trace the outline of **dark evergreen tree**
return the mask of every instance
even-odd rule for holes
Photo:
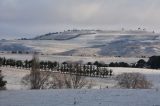
[[[142,59],[141,59],[137,62],[136,67],[138,68],[142,68],[146,66],[146,61]]]
[[[150,57],[147,63],[147,65],[151,68],[156,69],[160,68],[160,56],[154,56]]]
[[[88,62],[87,65],[92,65],[92,62]]]
[[[111,77],[113,73],[113,70],[110,69],[109,74]]]
[[[3,78],[4,78],[1,73],[1,69],[0,71],[0,90],[5,89],[6,89],[5,86],[7,82],[8,81],[4,81]]]

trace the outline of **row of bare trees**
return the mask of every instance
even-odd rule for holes
[[[38,61],[39,65],[38,63],[38,68],[41,70],[57,72],[73,74],[76,74],[82,76],[99,77],[105,77],[112,76],[113,72],[112,70],[108,70],[107,67],[103,67],[95,64],[96,65],[90,64],[80,64],[72,62],[65,62],[61,63],[61,64],[57,62],[45,61]],[[29,60],[31,61],[25,60],[26,61],[16,60],[12,59],[0,58],[0,62],[3,66],[20,68],[32,70],[31,69],[36,66],[34,66],[34,60]]]
[[[29,75],[26,75],[24,78],[23,76],[22,83],[31,87],[29,88],[32,89],[51,89],[49,88],[56,89],[69,88],[78,89],[82,88],[87,85],[88,81],[86,80],[84,76],[81,76],[77,74],[65,74],[57,72],[54,72],[54,73],[50,71],[42,71],[40,70],[40,66],[38,56],[39,55],[35,54],[33,56],[32,63],[32,67]]]

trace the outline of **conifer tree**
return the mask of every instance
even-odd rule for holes
[[[4,78],[1,73],[1,69],[0,71],[0,90],[5,89],[6,89],[5,86],[7,82],[8,81],[4,81],[3,78]]]

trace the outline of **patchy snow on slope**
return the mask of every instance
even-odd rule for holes
[[[0,51],[33,51],[33,48],[28,47],[25,45],[20,44],[17,42],[12,42],[4,41],[0,41]]]
[[[96,33],[95,32],[88,30],[71,30],[69,31],[60,32],[58,33],[59,32],[55,33],[51,33],[39,36],[38,36],[32,39],[37,40],[68,40],[79,37],[79,36],[84,35],[88,35]]]
[[[6,43],[11,46],[7,46],[7,51],[18,50],[26,51],[29,48],[33,49],[45,54],[58,54],[67,52],[68,54],[66,55],[71,55],[72,51],[77,51],[73,54],[78,55],[92,55],[91,52],[95,50],[94,54],[96,55],[107,56],[126,56],[130,57],[130,56],[134,57],[135,55],[139,57],[142,56],[146,56],[159,55],[160,53],[160,44],[159,37],[160,39],[160,34],[158,34],[150,32],[138,30],[122,31],[113,31],[93,30],[77,30],[73,31],[68,31],[53,33],[48,34],[44,36],[38,36],[41,38],[36,38],[40,40],[12,40],[6,41],[0,40],[0,45]],[[81,49],[86,49],[83,54],[80,50]],[[53,37],[55,39],[49,40]],[[54,40],[56,39],[61,39],[63,40]]]

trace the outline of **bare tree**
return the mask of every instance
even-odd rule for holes
[[[31,89],[40,89],[40,85],[41,81],[40,83],[41,80],[40,75],[41,77],[40,72],[40,68],[39,61],[37,53],[34,53],[32,61],[32,65],[31,70],[30,77]]]
[[[32,62],[32,66],[30,74],[25,76],[25,77],[22,78],[22,83],[26,85],[30,85],[30,88],[33,89],[44,89],[48,88],[57,89],[68,88],[75,89],[79,89],[83,87],[87,84],[87,82],[84,76],[77,75],[79,74],[77,73],[79,68],[75,67],[73,68],[75,72],[74,76],[73,74],[69,74],[57,73],[44,71],[40,71],[40,67],[39,62],[38,55],[35,53],[33,56]]]
[[[55,89],[60,89],[64,88],[65,83],[64,85],[65,81],[64,83],[64,75],[61,73],[53,73],[51,79],[49,83],[50,83],[50,88]]]
[[[87,88],[89,89],[93,89],[92,88],[94,85],[93,80],[90,80],[88,83],[88,84]]]
[[[80,89],[87,85],[88,81],[86,80],[84,76],[75,75],[69,74],[55,73],[54,73],[52,77],[54,79],[49,83],[52,85],[51,88],[58,89],[66,88],[67,89]]]
[[[45,71],[47,72],[40,71],[40,67],[39,63],[38,54],[36,53],[34,53],[32,61],[32,65],[30,74],[25,76],[25,77],[22,78],[22,83],[26,85],[30,85],[30,88],[33,89],[42,89],[46,88],[47,85],[49,80],[50,74],[50,72]]]
[[[116,77],[117,82],[118,80],[118,85],[123,88],[128,88],[135,89],[139,88],[140,89],[147,89],[152,87],[152,83],[148,81],[144,75],[140,73],[123,73],[119,75]]]
[[[84,76],[81,76],[76,74],[74,75],[70,74],[67,76],[65,76],[64,80],[65,78],[65,82],[66,88],[79,89],[83,88],[87,83],[87,82]]]
[[[84,78],[86,77],[80,75],[81,70],[81,66],[75,63],[74,64],[73,62],[71,67],[73,67],[68,70],[70,72],[74,72],[74,75],[73,73],[63,74],[56,74],[59,75],[55,77],[54,75],[55,78],[54,78],[58,87],[67,88],[76,89],[80,89],[87,85],[88,81]]]

